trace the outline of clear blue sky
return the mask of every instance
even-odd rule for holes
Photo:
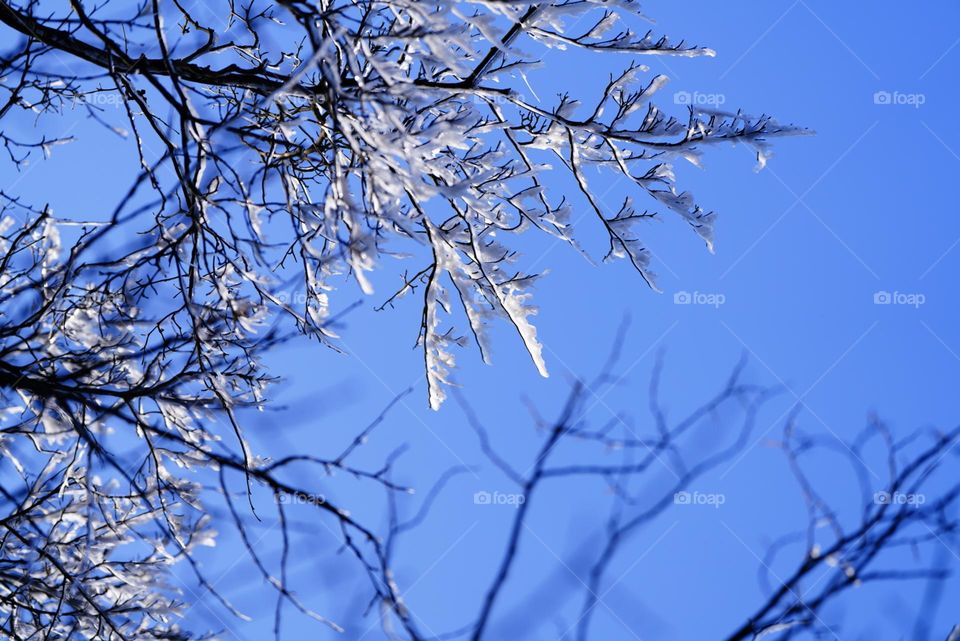
[[[810,127],[817,136],[778,141],[767,169],[753,173],[754,160],[746,148],[723,147],[707,153],[703,169],[677,166],[683,184],[720,215],[715,256],[676,220],[650,229],[663,294],[654,293],[624,264],[592,266],[565,246],[534,248],[550,274],[537,286],[538,324],[552,378],[542,380],[511,333],[497,331],[493,367],[483,366],[473,348],[459,353],[458,381],[508,459],[524,468],[539,442],[523,402],[528,397],[547,418],[558,414],[572,375],[595,375],[625,314],[633,319],[621,361],[629,383],[592,406],[589,419],[602,424],[616,411],[633,414],[640,429],[647,425],[646,387],[657,352],[665,351],[664,402],[674,417],[708,399],[743,352],[750,356],[750,380],[786,386],[784,395],[765,410],[745,456],[690,488],[727,497],[722,508],[675,508],[637,535],[609,573],[618,582],[604,597],[594,627],[597,639],[685,640],[715,638],[736,627],[762,599],[755,575],[771,540],[806,526],[803,503],[779,451],[766,445],[781,434],[783,412],[799,400],[805,406],[800,425],[813,432],[851,438],[874,410],[900,435],[921,426],[953,427],[959,419],[960,348],[956,276],[960,267],[960,224],[954,192],[960,165],[960,136],[955,125],[956,85],[960,70],[960,5],[954,2],[860,5],[819,0],[770,0],[750,3],[658,2],[644,5],[657,31],[717,50],[715,59],[646,59],[652,71],[672,77],[659,102],[683,116],[674,92]],[[413,298],[382,314],[373,312],[395,281],[395,261],[385,260],[376,295],[350,316],[342,337],[349,357],[303,342],[284,348],[270,365],[287,380],[277,392],[290,409],[258,418],[249,435],[266,452],[335,452],[354,427],[374,417],[396,392],[413,385],[417,390],[389,415],[368,453],[371,464],[396,443],[410,443],[397,468],[399,480],[425,488],[449,466],[477,465],[447,486],[424,525],[399,548],[398,582],[427,631],[441,633],[464,625],[474,616],[513,511],[509,506],[474,506],[474,491],[515,491],[484,459],[455,402],[434,413],[428,409],[419,353],[412,349],[421,312]],[[559,641],[580,607],[577,556],[592,549],[610,498],[602,484],[559,484],[540,495],[522,543],[523,558],[502,600],[491,639]],[[843,640],[910,638],[923,585],[865,587],[822,615]],[[82,146],[59,148],[47,167],[24,176],[17,187],[24,193],[44,194],[62,215],[102,204],[97,187],[111,167],[110,144],[105,141],[98,163],[90,163]],[[305,599],[333,618],[365,607],[346,561],[330,561],[334,539],[316,528],[297,536],[297,586]],[[272,627],[272,595],[241,562],[229,533],[209,563],[214,576],[257,621],[237,623],[211,603],[192,608],[188,620],[229,626],[226,639],[262,639]],[[614,69],[591,66],[584,59],[555,57],[531,77],[532,88],[544,100],[561,89],[576,94]],[[379,629],[353,628],[343,637],[289,614],[290,638],[382,640]],[[850,477],[827,463],[817,473],[824,491],[851,506]],[[959,616],[960,582],[950,581],[934,628],[940,640]],[[674,304],[675,292],[723,295],[721,306]],[[362,296],[349,286],[338,295],[342,306]],[[350,499],[350,485],[340,478],[332,495]],[[588,232],[587,246],[602,256],[602,241]],[[83,122],[70,133],[104,136]],[[893,304],[875,305],[876,292],[890,292]],[[623,195],[623,185],[611,185],[611,201]],[[946,554],[960,568],[960,547]],[[277,548],[268,533],[263,550]]]

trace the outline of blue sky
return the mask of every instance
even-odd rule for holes
[[[615,412],[629,412],[644,424],[647,383],[657,352],[665,351],[664,398],[674,417],[708,398],[743,351],[749,355],[751,380],[787,388],[767,409],[744,456],[691,489],[725,494],[723,507],[671,511],[637,536],[611,574],[622,579],[606,596],[594,623],[598,639],[683,639],[715,637],[737,625],[760,598],[756,574],[770,540],[805,526],[803,505],[780,452],[765,443],[780,436],[784,412],[801,400],[800,425],[813,432],[851,438],[874,410],[901,435],[923,425],[952,426],[958,420],[955,387],[960,366],[960,335],[954,279],[960,259],[960,228],[950,184],[960,167],[960,139],[953,124],[953,86],[960,64],[958,5],[942,2],[919,5],[906,12],[890,2],[872,8],[868,16],[852,4],[812,2],[740,3],[718,9],[703,3],[657,3],[646,6],[658,31],[718,50],[716,59],[650,59],[651,71],[670,75],[665,107],[689,95],[810,127],[817,136],[779,141],[767,169],[753,174],[754,157],[744,148],[719,148],[706,155],[704,170],[678,166],[683,183],[719,213],[717,252],[711,256],[678,221],[650,230],[663,295],[651,292],[625,264],[591,266],[566,247],[542,247],[550,274],[538,285],[539,325],[553,377],[542,381],[509,331],[498,333],[493,367],[483,367],[475,353],[460,354],[463,391],[509,458],[522,468],[539,442],[521,400],[528,396],[545,416],[556,416],[573,375],[595,374],[624,315],[633,319],[621,362],[630,384],[593,405],[591,418],[601,423]],[[409,480],[456,464],[480,465],[476,475],[463,474],[446,489],[418,538],[401,547],[409,602],[435,633],[457,628],[468,620],[494,568],[490,559],[502,543],[512,507],[473,506],[473,491],[514,491],[483,457],[453,402],[437,414],[426,409],[419,357],[412,350],[418,306],[412,301],[384,314],[360,312],[351,317],[343,338],[354,358],[294,350],[282,359],[291,395],[311,397],[317,366],[340,376],[324,376],[358,394],[357,402],[302,425],[292,438],[297,445],[314,443],[330,424],[368,418],[391,393],[413,384],[418,391],[393,413],[384,433],[413,445],[404,460]],[[580,587],[574,551],[595,541],[608,497],[600,484],[565,484],[540,496],[521,549],[525,553],[500,612],[508,622],[493,637],[557,640],[575,617],[566,598]],[[909,637],[923,588],[916,585],[866,588],[825,615],[843,639]],[[575,94],[608,73],[571,56],[530,76],[532,88],[542,99],[563,89]],[[815,473],[840,506],[851,508],[850,478],[828,459]],[[946,636],[960,591],[954,581],[947,590],[934,638]],[[675,292],[723,295],[722,306],[674,304]],[[875,305],[876,292],[889,292],[894,304]],[[597,235],[593,253],[603,252]]]
[[[682,184],[720,214],[715,256],[677,220],[650,230],[662,294],[653,293],[625,264],[591,265],[565,246],[532,245],[531,256],[550,272],[537,286],[538,325],[552,377],[542,380],[510,331],[495,331],[494,366],[483,366],[474,348],[459,353],[461,389],[507,458],[523,470],[541,442],[525,407],[527,398],[547,417],[557,416],[573,377],[596,374],[625,315],[632,320],[620,361],[625,384],[590,405],[589,419],[601,424],[620,412],[633,415],[640,430],[648,426],[646,387],[658,352],[664,358],[663,403],[675,418],[710,398],[742,353],[749,355],[749,380],[784,387],[784,393],[765,408],[745,453],[690,489],[725,496],[722,507],[677,506],[639,533],[610,572],[615,580],[594,620],[596,639],[706,639],[729,632],[761,601],[756,572],[772,539],[805,526],[803,503],[780,452],[768,445],[781,434],[785,411],[801,403],[800,425],[812,432],[851,439],[874,411],[900,436],[922,426],[954,427],[959,417],[955,390],[960,372],[960,334],[955,276],[960,265],[960,221],[953,192],[960,165],[960,135],[955,126],[955,89],[960,63],[960,4],[941,1],[903,6],[885,1],[869,7],[818,0],[771,0],[761,3],[647,3],[657,31],[717,50],[715,59],[645,59],[652,71],[672,77],[658,104],[682,116],[685,100],[708,101],[811,128],[816,136],[779,140],[766,170],[753,173],[754,159],[746,148],[724,147],[707,152],[703,169],[677,166]],[[393,409],[365,455],[372,464],[399,442],[411,445],[397,465],[398,479],[424,489],[453,465],[477,466],[450,483],[421,528],[398,547],[400,585],[427,630],[439,633],[463,626],[475,614],[514,508],[473,504],[474,491],[515,491],[482,455],[457,403],[429,411],[419,353],[413,349],[420,309],[413,298],[386,312],[373,312],[396,280],[397,262],[385,259],[375,295],[349,316],[342,333],[346,356],[302,341],[281,349],[269,365],[285,379],[276,394],[289,407],[252,421],[251,440],[266,452],[334,452],[399,391],[413,385],[414,393]],[[558,641],[577,616],[582,559],[593,547],[610,498],[602,484],[560,483],[539,496],[521,547],[523,555],[495,618],[492,638]],[[101,156],[92,164],[81,145],[62,147],[43,169],[23,175],[17,189],[48,198],[58,211],[95,210],[104,176],[114,174],[120,191],[130,170],[111,162],[111,141],[84,122],[74,125],[73,135],[99,135]],[[842,639],[909,638],[923,585],[866,587],[822,615]],[[330,560],[334,540],[313,529],[297,537],[299,591],[331,618],[366,605],[345,561]],[[268,589],[240,562],[228,531],[208,565],[242,607],[258,615],[253,623],[237,623],[211,603],[194,606],[188,618],[228,627],[227,638],[260,639],[273,625]],[[561,89],[576,94],[615,70],[573,56],[555,57],[531,76],[531,88],[544,100]],[[352,627],[344,637],[290,615],[292,638],[382,639],[381,631]],[[850,509],[849,478],[826,458],[815,472],[826,492]],[[944,638],[956,614],[960,583],[950,581],[931,638]],[[364,502],[367,496],[340,479],[332,493]],[[682,293],[723,304],[676,304],[675,294]],[[337,299],[343,307],[362,295],[347,285]],[[587,245],[599,259],[603,243],[587,229]],[[611,202],[618,202],[625,185],[608,186]],[[276,547],[265,522],[264,552]],[[960,547],[944,554],[960,568]]]

